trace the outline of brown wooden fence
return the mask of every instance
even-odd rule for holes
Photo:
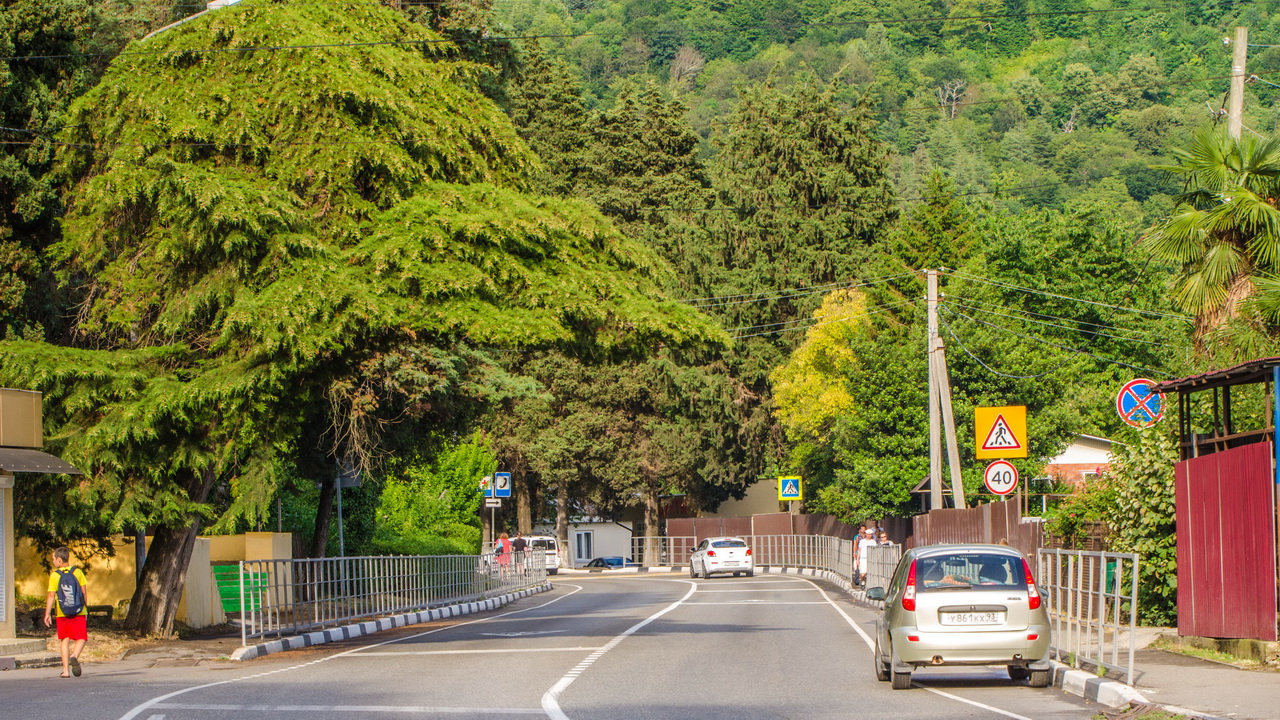
[[[924,515],[918,515],[912,518],[913,530],[908,547],[945,543],[997,543],[1003,540],[1009,545],[1023,552],[1034,565],[1038,549],[1044,546],[1043,524],[1038,518],[1024,521],[1019,503],[1015,501],[1004,501],[964,509],[936,509]]]

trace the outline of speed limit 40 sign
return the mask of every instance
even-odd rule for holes
[[[984,474],[984,482],[989,491],[998,495],[1007,495],[1016,489],[1019,477],[1017,469],[1010,462],[1003,460],[997,460],[987,467]]]

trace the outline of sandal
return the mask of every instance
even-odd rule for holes
[[[65,679],[69,679],[71,676],[67,674],[60,674],[60,676],[58,677]]]
[[[77,656],[70,656],[68,665],[69,664],[72,676],[80,677],[82,673],[81,665]]]

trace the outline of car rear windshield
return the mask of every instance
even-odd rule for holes
[[[715,541],[711,543],[712,547],[721,548],[741,548],[747,546],[745,542],[740,540],[721,540],[719,541]]]
[[[988,588],[999,589],[1025,586],[1025,574],[1021,558],[1002,554],[964,553],[962,554],[932,556],[919,558],[917,570],[921,590],[942,590],[954,588]]]
[[[530,542],[530,546],[535,549],[550,550],[555,550],[555,540],[543,539],[535,539]]]

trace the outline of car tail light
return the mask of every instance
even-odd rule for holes
[[[1034,641],[1038,639],[1038,634],[1034,633],[1032,633],[1027,635],[1027,639],[1030,641]]]
[[[751,556],[752,554],[752,552],[750,548],[748,548],[745,553],[747,556]]]
[[[713,550],[708,550],[706,554],[707,556],[711,557],[715,557],[716,555],[715,551]]]
[[[914,559],[909,569],[905,587],[901,602],[903,610],[914,611],[916,607],[916,562]]]
[[[1034,610],[1040,608],[1042,599],[1040,594],[1035,584],[1033,576],[1027,560],[1024,557],[1023,563],[1026,579],[1028,594],[1029,609]]]

